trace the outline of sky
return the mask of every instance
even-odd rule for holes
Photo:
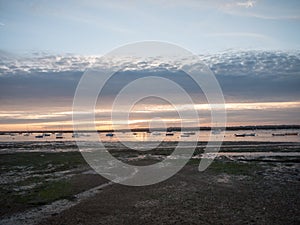
[[[196,53],[201,53],[225,50],[229,48],[252,49],[299,49],[300,15],[300,2],[296,0],[259,0],[255,1],[231,0],[161,0],[128,1],[68,0],[63,1],[57,0],[48,1],[42,0],[27,1],[15,0],[6,1],[0,0],[0,49],[17,52],[38,51],[47,51],[54,53],[103,54],[118,46],[132,42],[144,40],[157,40],[175,43]]]
[[[198,55],[203,62],[215,75],[223,91],[226,105],[229,126],[283,124],[299,124],[300,104],[300,28],[300,1],[263,0],[251,1],[216,0],[212,1],[197,0],[173,1],[166,0],[160,1],[96,1],[91,0],[83,1],[76,0],[70,1],[4,1],[0,0],[0,130],[70,129],[72,125],[72,102],[77,85],[85,70],[97,63],[104,68],[107,62],[101,62],[101,55],[127,43],[149,40],[163,41],[181,46]],[[200,125],[210,126],[209,107],[202,99],[203,95],[196,95],[200,91],[186,79],[180,71],[167,71],[158,63],[159,59],[152,59],[148,63],[134,71],[121,72],[111,83],[104,95],[107,103],[112,101],[121,84],[135,77],[143,77],[151,75],[166,77],[178,82],[196,100],[194,105],[200,116]],[[170,105],[160,100],[149,99],[136,105],[131,114],[131,127],[147,127],[153,117],[161,117],[170,126],[178,126],[179,116]],[[99,105],[96,110],[99,129],[111,129],[109,104]],[[148,67],[158,65],[158,72],[151,71]],[[182,103],[182,110],[189,110],[191,106]],[[131,61],[132,65],[140,66],[139,62]],[[191,126],[198,125],[191,118]],[[120,121],[118,129],[122,127],[124,121]],[[112,65],[119,64],[113,60]]]

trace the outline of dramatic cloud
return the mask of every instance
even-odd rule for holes
[[[117,74],[110,81],[108,86],[103,94],[112,95],[116,94],[124,85],[137,78],[152,75],[165,77],[178,83],[190,93],[199,92],[199,88],[180,70],[180,66],[163,63],[161,63],[159,58],[146,61],[137,60],[133,58],[130,63],[126,62],[121,59],[112,59],[109,61],[102,61],[101,56],[87,56],[65,55],[53,56],[51,55],[39,54],[34,57],[18,58],[2,54],[0,62],[0,94],[2,100],[8,99],[49,98],[71,98],[74,94],[77,84],[81,76],[86,69],[96,64],[100,68],[114,67],[121,66],[125,67],[124,71]],[[233,51],[213,55],[199,56],[203,61],[215,74],[224,92],[227,101],[264,99],[269,101],[286,100],[297,100],[299,95],[300,75],[300,52],[283,52],[245,51],[243,52]]]
[[[79,80],[86,69],[96,64],[98,68],[105,69],[110,66],[114,67],[123,66],[124,70],[115,74],[109,81],[101,93],[104,97],[105,103],[110,104],[117,94],[125,85],[138,78],[152,76],[164,77],[178,83],[183,88],[192,96],[195,101],[197,109],[202,116],[209,117],[208,108],[198,87],[181,69],[180,63],[174,64],[162,63],[159,58],[148,60],[132,59],[126,62],[122,59],[111,58],[107,61],[103,61],[100,56],[50,55],[43,53],[36,54],[32,57],[18,57],[2,52],[0,56],[0,96],[1,108],[0,118],[2,126],[27,123],[38,124],[42,127],[51,126],[56,127],[57,123],[71,125],[71,112],[73,97]],[[217,54],[199,56],[202,60],[215,74],[223,91],[227,104],[226,106],[230,121],[237,124],[242,121],[266,123],[274,123],[278,120],[284,121],[284,117],[291,123],[297,123],[297,119],[294,115],[300,111],[299,101],[300,91],[300,52],[264,51],[230,51]],[[177,115],[167,104],[148,101],[148,103],[132,112],[133,124],[145,124],[145,118],[162,117],[168,122]],[[110,119],[110,112],[106,105],[99,105],[97,115],[100,124],[108,124]],[[176,95],[176,90],[164,89],[167,94]],[[183,105],[183,110],[190,110],[188,106]],[[190,66],[195,66],[192,62],[188,62]],[[117,113],[122,116],[122,111]]]

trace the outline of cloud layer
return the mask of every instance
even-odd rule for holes
[[[191,92],[195,91],[199,91],[183,74],[179,65],[161,63],[159,58],[145,61],[139,60],[133,58],[130,63],[125,62],[121,59],[112,59],[109,61],[103,61],[100,56],[56,55],[56,56],[43,53],[35,54],[34,57],[16,57],[3,53],[0,56],[0,92],[1,100],[9,99],[36,98],[41,97],[68,98],[73,96],[75,89],[80,78],[84,71],[96,64],[99,68],[116,67],[121,65],[126,67],[122,74],[113,79],[108,90],[108,94],[116,92],[123,85],[136,78],[150,75],[157,75],[172,79]],[[232,98],[236,99],[241,97],[241,100],[260,99],[264,98],[269,101],[282,99],[295,100],[299,97],[300,75],[300,52],[267,51],[230,51],[224,53],[209,55],[201,55],[199,56],[203,61],[215,74],[221,86],[228,101]]]
[[[99,68],[116,67],[122,65],[127,67],[123,71],[115,74],[103,91],[107,103],[111,103],[115,96],[123,86],[140,77],[155,76],[165,77],[176,82],[192,96],[197,104],[204,103],[199,89],[180,68],[180,63],[171,64],[163,63],[158,57],[150,60],[139,60],[132,58],[129,63],[121,59],[112,58],[108,61],[102,61],[100,56],[56,55],[56,56],[43,53],[39,53],[29,57],[18,57],[2,52],[0,56],[0,112],[1,129],[7,125],[16,126],[20,124],[38,124],[40,128],[57,126],[57,123],[71,126],[71,112],[73,97],[79,80],[86,69],[96,64]],[[241,123],[260,123],[264,124],[277,123],[297,123],[297,115],[300,111],[299,103],[300,89],[300,52],[266,51],[230,51],[217,54],[199,56],[206,65],[213,71],[221,86],[227,103],[237,103],[241,105],[227,104],[229,120],[233,125]],[[146,120],[156,116],[169,120],[176,117],[176,112],[169,110],[167,105],[153,106],[156,102],[149,101],[131,115],[136,121],[136,126],[144,126]],[[97,114],[100,124],[109,125],[110,113],[107,106],[101,105],[100,110]],[[198,105],[204,124],[210,114],[203,105]],[[176,95],[176,90],[165,90],[169,94]]]

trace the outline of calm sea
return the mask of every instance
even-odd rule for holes
[[[210,131],[196,131],[195,134],[184,134],[180,132],[173,132],[173,136],[166,136],[166,132],[153,132],[155,133],[139,132],[134,133],[132,132],[115,132],[112,137],[106,136],[106,133],[99,133],[99,138],[104,142],[119,142],[117,141],[126,142],[140,142],[163,141],[167,142],[180,141],[194,141],[198,139],[198,141],[208,141],[210,135]],[[251,131],[247,130],[231,131],[227,131],[220,134],[211,134],[220,137],[219,135],[223,135],[223,141],[244,141],[267,142],[300,142],[300,130],[284,129],[278,130],[259,130]],[[37,135],[42,135],[42,133],[35,133],[28,136],[21,134],[14,134],[0,135],[0,142],[18,142],[35,141],[42,142],[57,141],[61,142],[64,141],[73,141],[75,140],[71,133],[62,133],[63,139],[57,139],[55,134],[49,133],[50,136],[45,136],[42,138],[36,138]],[[92,140],[88,133],[83,133],[85,134],[80,135],[76,139],[82,141],[87,141]],[[241,135],[246,134],[250,134],[255,132],[255,136],[251,136],[237,137],[236,134]],[[298,133],[298,135],[284,135],[285,134],[290,134],[292,133]],[[273,134],[280,134],[285,136],[273,136]]]

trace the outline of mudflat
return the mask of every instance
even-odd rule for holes
[[[178,173],[172,177],[160,183],[148,186],[138,187],[126,186],[110,182],[94,172],[86,163],[79,152],[74,151],[66,152],[18,152],[1,154],[1,206],[1,213],[0,224],[91,224],[286,224],[300,224],[300,169],[299,144],[291,144],[245,143],[225,144],[220,154],[206,171],[199,173],[198,168],[201,157],[195,157]],[[133,164],[150,164],[167,155],[170,151],[163,148],[152,152],[145,157],[138,157],[130,151],[118,148],[111,151],[118,157]],[[196,153],[201,155],[201,149]],[[276,154],[272,155],[272,148]]]
[[[297,170],[292,164],[286,165],[279,163],[265,163],[249,162],[245,163],[224,161],[217,160],[206,172],[198,172],[196,163],[189,164],[176,175],[164,182],[146,187],[131,187],[115,184],[102,190],[99,194],[41,222],[40,224],[116,224],[283,224],[300,224],[299,195],[300,191],[299,166]]]

